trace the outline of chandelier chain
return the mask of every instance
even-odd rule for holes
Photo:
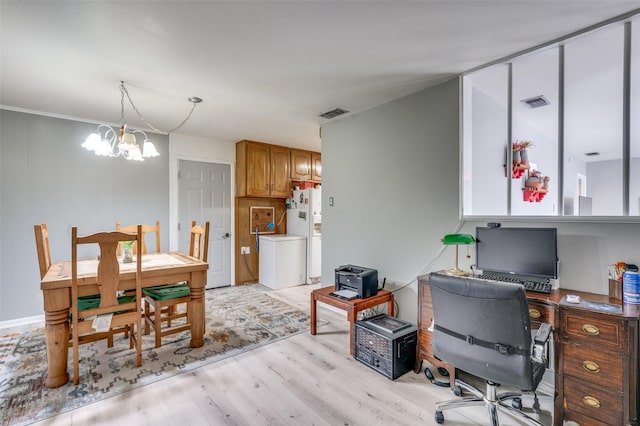
[[[121,83],[120,89],[123,95],[121,101],[122,105],[122,109],[121,116],[124,123],[124,94],[126,96],[133,109],[138,116],[148,127],[157,132],[167,134],[174,132],[181,128],[190,118],[197,104],[197,102],[192,101],[192,107],[185,119],[181,122],[175,127],[169,130],[165,130],[159,129],[154,126],[142,115],[133,102],[125,86],[123,80]]]
[[[123,126],[127,123],[125,123],[124,114],[124,93],[121,89],[121,114],[120,125]],[[122,87],[124,87],[123,85]]]

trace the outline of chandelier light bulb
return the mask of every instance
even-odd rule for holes
[[[102,140],[101,136],[97,133],[96,134],[95,132],[90,134],[82,145],[82,147],[95,152],[98,148]]]
[[[145,140],[143,147],[143,157],[156,157],[160,155],[159,153],[152,142],[148,140]]]

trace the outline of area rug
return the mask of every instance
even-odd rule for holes
[[[48,389],[43,385],[46,374],[46,353],[43,327],[4,333],[0,329],[0,419],[2,425],[24,425],[116,395],[144,385],[159,381],[299,333],[309,329],[310,322],[307,313],[269,296],[269,290],[259,285],[247,285],[205,291],[206,311],[205,345],[199,349],[189,347],[190,332],[184,332],[164,337],[162,347],[154,348],[154,333],[143,337],[143,365],[139,368],[135,366],[135,349],[129,349],[128,339],[121,334],[116,337],[112,348],[107,348],[106,340],[80,346],[80,383],[77,387],[73,385],[73,367],[72,351],[69,351],[68,370],[70,374],[70,382],[58,388]]]

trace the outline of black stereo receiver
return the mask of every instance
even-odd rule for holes
[[[396,379],[415,367],[417,337],[417,328],[414,324],[382,314],[355,322],[354,358],[391,379]]]

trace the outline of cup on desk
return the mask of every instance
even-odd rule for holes
[[[613,299],[622,300],[622,282],[618,280],[614,279],[609,279],[609,297]]]

